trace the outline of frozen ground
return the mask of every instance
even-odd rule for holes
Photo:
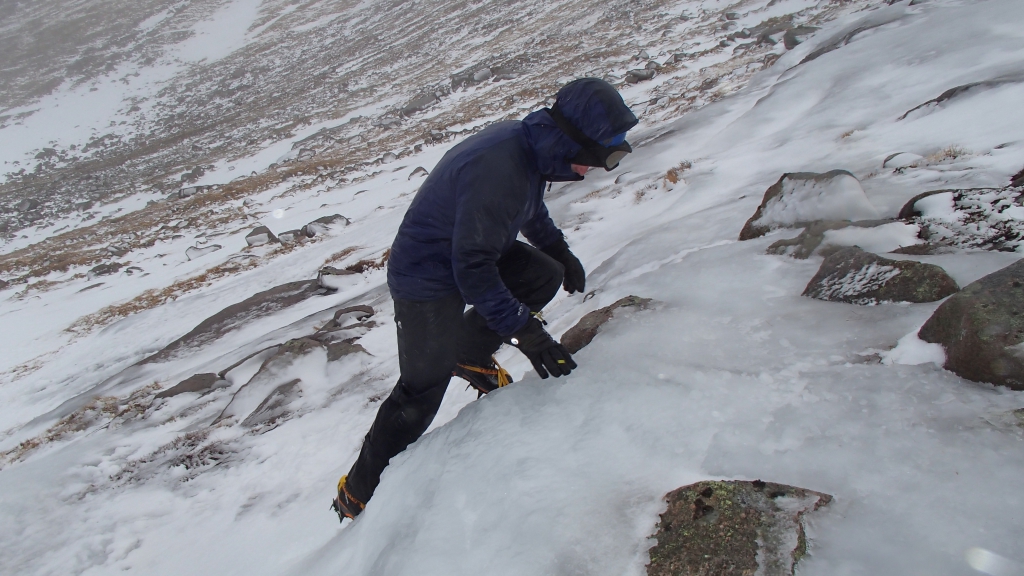
[[[1024,435],[1011,411],[1024,407],[1024,393],[964,381],[939,367],[937,351],[912,337],[938,304],[859,306],[822,302],[799,296],[822,260],[765,255],[766,247],[793,229],[742,243],[735,238],[766,190],[783,172],[850,170],[881,217],[893,217],[907,199],[929,189],[1003,186],[1024,164],[1024,83],[1003,83],[901,116],[953,87],[1017,73],[1024,58],[1024,5],[1015,0],[933,1],[915,5],[874,3],[852,8],[734,93],[674,120],[654,111],[632,140],[637,150],[615,173],[592,172],[584,182],[554,187],[547,203],[588,271],[589,298],[560,294],[544,314],[559,335],[586,313],[630,294],[656,299],[656,308],[612,323],[577,357],[581,368],[564,381],[538,380],[514,350],[498,354],[518,382],[479,401],[454,380],[431,432],[392,462],[373,501],[357,522],[340,526],[327,508],[337,479],[348,468],[379,403],[397,378],[393,323],[382,270],[370,268],[338,291],[255,320],[175,359],[127,369],[224,307],[284,282],[312,278],[324,262],[342,266],[382,256],[418,183],[414,167],[432,168],[449,144],[431,146],[349,176],[350,182],[280,183],[224,207],[248,216],[195,239],[195,232],[133,250],[129,259],[144,272],[92,279],[54,272],[48,290],[12,286],[0,292],[4,329],[0,451],[0,572],[16,574],[497,574],[642,574],[665,492],[703,478],[766,479],[833,494],[837,500],[813,524],[811,555],[800,564],[799,574],[1024,574],[1021,479]],[[263,346],[310,333],[347,302],[373,305],[376,324],[357,333],[364,352],[331,363],[320,349],[279,368],[261,387],[300,378],[300,394],[287,397],[285,414],[274,423],[247,427],[236,417],[213,423],[265,358],[259,355],[228,374],[229,387],[155,400],[154,394],[197,372],[217,372]],[[79,318],[239,259],[258,262],[135,313],[66,331]],[[242,247],[244,234],[260,221],[280,233],[335,211],[353,219],[350,226],[293,250]],[[1019,252],[961,251],[915,259],[943,266],[961,286],[1019,259]],[[224,249],[187,262],[183,250],[196,242],[221,244]],[[897,151],[921,158],[899,171],[881,167]],[[806,57],[833,43],[837,48],[805,62]]]

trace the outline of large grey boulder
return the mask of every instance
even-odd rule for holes
[[[346,226],[350,224],[350,220],[339,214],[334,214],[327,216],[321,217],[305,225],[301,230],[306,236],[312,238],[319,234],[326,234],[332,231]]]
[[[826,494],[795,487],[756,480],[752,481],[705,481],[677,489],[666,496],[668,508],[661,516],[655,538],[658,544],[649,551],[650,563],[646,568],[649,576],[792,576],[799,561],[808,554],[807,516],[831,502],[832,497]]]
[[[29,198],[31,199],[25,199],[20,202],[16,205],[16,210],[20,212],[26,212],[37,209],[40,204],[38,200]]]
[[[1007,386],[1016,390],[1024,390],[1024,260],[1020,260],[1010,266],[984,277],[969,285],[941,305],[918,332],[919,337],[926,342],[942,344],[946,353],[945,368],[967,379]]]
[[[748,240],[760,237],[777,228],[800,227],[810,222],[827,220],[840,221],[853,221],[879,219],[878,211],[868,200],[859,181],[853,174],[845,170],[834,170],[824,173],[787,173],[782,175],[777,182],[767,189],[759,206],[740,232],[739,240]]]
[[[886,302],[908,302],[917,303],[937,301],[957,292],[959,288],[955,281],[939,266],[911,261],[901,261],[884,258],[856,247],[848,247],[839,250],[826,257],[818,271],[805,288],[803,295],[822,300],[864,305],[869,305]]]
[[[590,343],[597,335],[601,327],[613,318],[617,313],[621,314],[628,310],[644,310],[650,307],[653,300],[636,296],[627,296],[610,305],[586,314],[581,320],[562,335],[560,342],[569,352],[574,354]]]
[[[112,262],[110,263],[100,264],[90,269],[87,273],[87,279],[91,280],[98,277],[111,275],[116,273],[125,265],[118,262]]]
[[[427,109],[435,104],[439,102],[439,98],[432,92],[430,93],[422,94],[409,102],[401,109],[401,113],[406,116],[408,116]]]
[[[278,242],[277,238],[267,226],[258,226],[251,231],[245,238],[248,245],[251,246],[257,246],[273,242]]]
[[[845,221],[826,220],[806,223],[803,231],[796,238],[778,240],[769,246],[765,253],[776,255],[787,255],[797,259],[806,259],[817,252],[824,252],[826,247],[822,246],[827,232],[849,228],[873,228],[892,223],[892,220],[867,220],[855,222]]]

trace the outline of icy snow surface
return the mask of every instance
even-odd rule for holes
[[[839,19],[758,75],[741,91],[665,125],[648,123],[631,137],[637,148],[616,173],[592,172],[584,182],[554,186],[547,203],[588,271],[589,300],[561,293],[546,311],[550,331],[559,335],[586,313],[632,293],[658,301],[657,308],[608,325],[577,357],[581,368],[566,379],[540,381],[516,351],[498,353],[517,383],[479,400],[456,379],[430,432],[392,463],[362,517],[341,527],[327,507],[338,477],[348,469],[378,406],[397,378],[393,318],[383,270],[369,268],[340,289],[245,324],[187,355],[126,370],[224,307],[284,282],[314,278],[319,267],[382,257],[420,180],[408,178],[416,166],[432,169],[446,147],[429,147],[344,187],[311,186],[294,194],[275,188],[253,197],[251,226],[210,238],[175,237],[129,256],[146,274],[124,275],[68,280],[52,290],[22,295],[13,286],[2,291],[0,431],[0,574],[139,574],[642,575],[665,492],[705,478],[764,479],[830,493],[837,498],[810,529],[811,548],[798,573],[832,575],[1013,573],[1024,562],[1021,481],[1024,470],[1024,430],[1001,417],[1024,405],[1024,394],[963,380],[940,368],[937,351],[911,339],[938,304],[858,306],[817,301],[799,295],[822,261],[764,255],[774,238],[734,241],[765,191],[783,172],[850,170],[882,217],[893,217],[906,200],[927,189],[993,185],[1024,166],[1024,84],[1012,84],[963,96],[898,121],[901,114],[957,85],[997,77],[1024,62],[1024,5],[1018,0],[935,0],[914,6],[878,4]],[[237,395],[238,416],[211,426],[270,353],[255,356],[227,374],[228,387],[151,401],[152,383],[165,389],[196,373],[219,371],[259,350],[321,327],[336,306],[370,303],[378,311],[358,342],[366,350],[331,363],[317,350],[253,381],[265,392],[298,377],[300,389],[284,398],[287,414],[275,423],[249,427],[240,422],[260,396]],[[332,235],[91,332],[63,330],[81,315],[227,262],[268,256],[271,247],[244,248],[244,235],[260,222],[280,233],[336,211],[353,222]],[[1015,261],[1018,253],[959,253],[918,259],[945,266],[961,286]],[[900,150],[927,158],[955,143],[972,153],[893,171],[879,168],[886,157]],[[806,63],[800,62],[824,42],[862,26],[864,19],[885,23]],[[212,240],[226,248],[189,262],[184,250]],[[674,183],[665,174],[685,160],[692,163]],[[257,3],[238,0],[222,9],[243,11]]]

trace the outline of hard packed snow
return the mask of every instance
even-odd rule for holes
[[[518,352],[504,348],[497,356],[517,382],[480,399],[454,379],[430,431],[389,465],[377,493],[357,521],[341,524],[328,508],[338,477],[349,468],[379,404],[398,379],[393,316],[382,267],[340,277],[336,291],[253,320],[195,350],[165,362],[129,368],[228,305],[285,282],[315,278],[321,266],[380,262],[421,179],[409,177],[417,166],[431,171],[449,145],[427,147],[345,185],[318,184],[286,195],[283,185],[250,198],[251,226],[211,238],[175,237],[129,256],[145,273],[68,281],[48,292],[1,290],[3,373],[0,389],[0,572],[14,574],[444,574],[642,575],[665,492],[704,479],[765,479],[835,495],[810,530],[810,550],[798,574],[1020,574],[1024,429],[1005,416],[1024,406],[1024,393],[964,380],[941,368],[942,350],[915,337],[938,303],[861,306],[819,301],[799,295],[822,261],[764,254],[779,233],[741,243],[735,237],[768,188],[785,172],[849,170],[857,179],[843,184],[844,218],[893,217],[906,201],[924,190],[1001,186],[1024,164],[1024,84],[1006,84],[899,117],[956,85],[998,77],[1024,61],[1024,5],[1015,0],[921,2],[865,3],[783,55],[738,92],[666,123],[647,121],[630,136],[636,151],[614,172],[592,171],[583,182],[553,186],[546,201],[587,271],[587,296],[560,293],[544,313],[557,337],[585,314],[631,294],[654,299],[654,308],[610,323],[575,357],[581,367],[567,378],[540,380]],[[337,306],[373,305],[375,325],[355,334],[364,350],[330,363],[320,349],[254,377],[270,352],[259,353],[226,374],[227,386],[155,400],[152,395],[198,373],[217,372],[264,348],[317,331]],[[261,262],[97,329],[65,330],[79,317],[226,263]],[[245,235],[260,223],[279,233],[337,212],[352,223],[280,255],[272,245],[245,248]],[[914,258],[943,266],[962,286],[1018,260],[1019,252],[958,253]],[[917,243],[916,226],[898,223],[872,228],[830,231],[827,240],[881,250]],[[791,222],[829,216],[817,189],[772,213]],[[922,206],[934,220],[953,218],[940,197]],[[925,158],[897,169],[882,162],[897,151]],[[214,240],[225,248],[189,260],[185,250]],[[263,421],[242,421],[279,389]],[[683,3],[672,10],[726,9],[725,2]],[[642,111],[639,87],[624,90],[628,103]],[[954,144],[971,151],[954,157],[939,153]],[[242,11],[256,4],[238,0],[221,9]]]

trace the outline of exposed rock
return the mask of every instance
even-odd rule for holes
[[[344,326],[352,321],[361,322],[371,317],[375,314],[375,310],[371,306],[365,305],[355,305],[342,308],[335,312],[332,319],[324,328],[337,327]]]
[[[766,191],[759,207],[740,232],[739,240],[748,240],[760,237],[779,227],[798,227],[810,222],[821,220],[855,220],[878,219],[878,213],[868,200],[858,180],[847,170],[835,170],[824,173],[786,173]]]
[[[186,251],[186,256],[189,261],[196,259],[205,255],[222,249],[222,246],[217,244],[212,244],[210,245],[189,247]]]
[[[864,228],[871,228],[893,223],[893,220],[867,220],[856,222],[831,220],[807,223],[805,228],[796,238],[778,240],[769,246],[765,253],[776,255],[788,255],[797,259],[806,259],[816,252],[824,251],[824,247],[821,247],[827,231],[838,230],[851,227]]]
[[[957,292],[959,288],[955,281],[939,266],[911,261],[900,261],[884,258],[856,247],[846,247],[826,257],[816,274],[805,288],[803,295],[822,300],[864,305],[870,305],[886,302],[908,302],[917,303],[937,301]]]
[[[831,502],[832,496],[800,488],[755,480],[756,481],[705,481],[677,489],[666,496],[668,509],[662,514],[656,535],[657,545],[648,552],[651,560],[647,568],[647,576],[753,576],[792,576],[798,563],[808,552],[806,516]]]
[[[130,266],[125,269],[125,274],[130,276],[143,273],[145,271],[141,267],[135,266]]]
[[[278,242],[277,238],[270,230],[267,226],[258,226],[251,231],[245,238],[248,245],[251,246],[257,246],[273,242]]]
[[[954,252],[954,249],[944,244],[926,242],[924,243],[901,247],[892,251],[894,254],[917,255],[927,255],[946,254]]]
[[[102,282],[100,282],[85,287],[77,291],[80,293],[94,289],[104,285],[106,283]]]
[[[382,156],[381,161],[382,164],[387,164],[392,163],[398,160],[398,156],[392,152],[387,152]]]
[[[478,83],[488,80],[493,76],[493,71],[489,68],[484,68],[479,70],[473,74],[473,81]]]
[[[889,167],[897,170],[913,166],[925,159],[921,156],[916,154],[903,152],[898,152],[888,155],[881,165],[885,168]]]
[[[221,378],[217,374],[211,373],[196,374],[167,389],[162,391],[155,396],[156,399],[173,397],[185,393],[197,393],[204,394],[212,391],[218,388],[229,386],[229,382]]]
[[[347,340],[343,341],[327,344],[327,358],[329,362],[333,362],[343,357],[356,353],[362,353],[369,354],[364,347],[357,343]]]
[[[176,340],[158,352],[140,362],[142,364],[161,362],[172,359],[187,350],[195,349],[215,340],[234,329],[252,322],[257,319],[292,306],[317,294],[321,290],[313,279],[284,284],[259,293],[243,301],[225,308],[202,322],[187,334]]]
[[[922,211],[916,206],[919,201],[932,196],[940,194],[950,194],[952,199],[953,190],[934,190],[921,193],[915,196],[905,203],[898,215],[898,219],[903,220],[909,220],[915,217],[919,217],[923,215]]]
[[[296,378],[280,385],[271,392],[256,409],[245,418],[241,424],[246,427],[253,428],[260,426],[273,424],[289,412],[288,407],[291,402],[301,395],[300,379]]]
[[[40,206],[39,200],[29,198],[31,199],[24,199],[16,205],[16,210],[20,212],[26,212],[34,210]]]
[[[726,19],[731,21],[740,19],[741,15],[737,12],[726,12],[724,15]]]
[[[851,27],[844,28],[823,42],[800,62],[801,65],[814,60],[849,43],[855,36],[869,30],[885,25],[902,17],[903,13],[899,11],[879,11],[872,17],[864,18]]]
[[[307,148],[301,148],[296,156],[296,160],[302,162],[307,161],[312,159],[316,156],[317,152],[315,149]]]
[[[420,166],[413,170],[410,174],[408,178],[410,181],[414,177],[420,176],[423,177],[428,176],[429,173],[424,167]]]
[[[81,201],[74,204],[76,210],[81,211],[86,211],[92,208],[94,204],[94,202],[90,200],[85,201]]]
[[[350,224],[350,220],[339,214],[335,214],[327,216],[321,217],[305,225],[301,230],[302,233],[311,238],[319,234],[324,234],[328,233],[334,229],[340,228]]]
[[[1024,187],[1024,168],[1020,172],[1011,177],[1011,187]]]
[[[920,110],[937,107],[948,101],[962,96],[968,92],[972,91],[977,92],[1010,84],[1020,83],[1024,82],[1024,74],[1018,73],[999,77],[989,80],[971,83],[954,87],[945,91],[937,97],[921,104],[907,111],[896,120],[902,120],[906,118],[911,114]]]
[[[326,266],[320,269],[316,282],[322,288],[329,290],[338,290],[349,286],[352,280],[360,275],[356,272],[344,269],[340,269],[330,266]]]
[[[656,74],[656,70],[644,68],[646,69],[634,69],[628,71],[624,79],[628,83],[633,84],[654,78]]]
[[[587,345],[595,338],[601,327],[611,319],[621,308],[631,308],[637,310],[647,310],[650,306],[653,300],[632,295],[623,298],[610,305],[586,314],[572,327],[563,334],[560,340],[561,344],[571,353],[576,353]]]
[[[106,248],[108,253],[115,257],[119,258],[124,256],[128,254],[129,250],[128,248],[118,245],[111,245]]]
[[[440,101],[434,93],[426,93],[415,98],[408,103],[401,109],[401,113],[406,116],[408,116],[427,109]]]
[[[110,275],[117,273],[124,265],[124,264],[117,262],[113,262],[109,263],[101,264],[90,269],[87,273],[87,279],[91,280],[98,277]]]
[[[783,41],[786,48],[790,50],[803,42],[806,36],[809,36],[819,29],[817,27],[801,25],[790,29],[786,31],[783,37]]]
[[[7,288],[10,284],[9,282],[4,280],[0,279],[0,290]]]
[[[295,229],[280,233],[278,236],[279,241],[283,244],[291,244],[296,242],[300,242],[305,240],[307,236],[306,232],[302,229]]]
[[[653,60],[649,60],[646,64],[644,69],[657,71],[661,69],[662,67],[659,63]]]
[[[923,341],[942,344],[946,352],[945,368],[967,379],[1007,386],[1016,390],[1024,390],[1024,259],[973,282],[941,305],[919,331],[918,335]]]

